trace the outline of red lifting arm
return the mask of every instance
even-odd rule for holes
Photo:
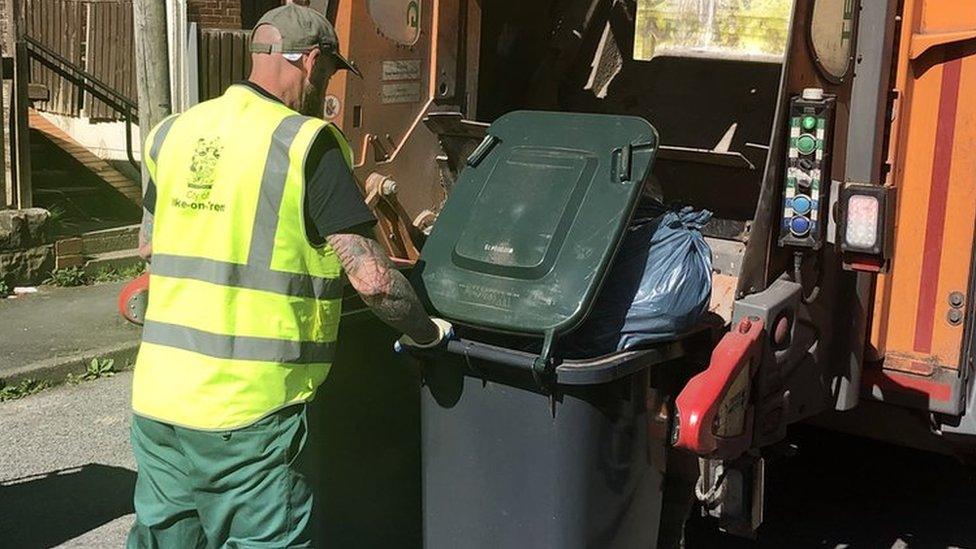
[[[119,296],[118,306],[120,314],[127,320],[135,324],[142,325],[144,320],[148,299],[149,277],[149,273],[147,271],[127,284],[123,288]]]
[[[752,419],[753,411],[750,405],[750,393],[753,377],[761,359],[764,325],[762,321],[754,317],[741,320],[734,328],[723,337],[713,351],[708,368],[691,379],[676,399],[677,417],[674,445],[704,457],[729,459],[739,456],[749,448],[752,440]]]

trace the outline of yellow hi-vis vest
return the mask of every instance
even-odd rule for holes
[[[329,245],[316,249],[308,242],[304,226],[304,160],[319,131],[332,131],[351,164],[351,151],[340,130],[320,120],[301,115],[243,85],[233,85],[221,96],[164,120],[147,136],[144,157],[157,190],[148,307],[134,376],[133,411],[140,416],[195,429],[220,430],[246,426],[288,405],[310,400],[331,369],[340,315],[342,285],[340,261]]]

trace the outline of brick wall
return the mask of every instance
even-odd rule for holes
[[[187,15],[189,21],[198,23],[201,28],[241,29],[241,0],[187,0]]]
[[[282,4],[282,0],[241,0],[241,20],[243,28],[248,29],[253,28],[253,26],[262,15],[269,10]]]

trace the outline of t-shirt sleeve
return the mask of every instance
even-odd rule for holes
[[[310,244],[317,246],[324,244],[326,236],[341,233],[355,233],[359,234],[371,230],[376,221],[375,217],[365,203],[364,197],[351,171],[344,158],[342,151],[334,135],[329,130],[321,130],[316,139],[309,153],[305,168],[306,173],[305,204],[305,228]]]
[[[152,178],[150,177],[147,183],[143,198],[143,206],[145,210],[154,215],[155,214],[156,198],[157,191],[156,190],[156,186]]]

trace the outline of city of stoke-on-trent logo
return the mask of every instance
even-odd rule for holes
[[[199,138],[196,143],[190,165],[190,176],[187,182],[187,188],[183,198],[172,197],[172,205],[177,208],[201,211],[221,212],[225,211],[225,205],[221,203],[215,203],[210,200],[211,193],[215,180],[216,167],[221,155],[223,147],[219,138]]]
[[[200,138],[197,142],[193,155],[190,168],[191,174],[191,179],[189,183],[186,198],[193,201],[204,201],[209,199],[214,182],[214,173],[223,148],[219,138]]]

